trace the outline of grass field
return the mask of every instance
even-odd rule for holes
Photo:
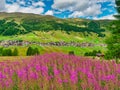
[[[25,59],[29,60],[34,56],[0,56],[0,62],[7,61],[20,61]]]
[[[60,30],[56,31],[52,30],[48,32],[34,31],[34,32],[23,35],[8,36],[0,36],[0,41],[5,40],[22,40],[27,41],[42,42],[50,42],[63,41],[68,42],[72,41],[79,42],[84,42],[99,43],[104,43],[105,37],[98,37],[96,34],[92,33],[87,35],[89,36],[84,36],[84,34],[82,33],[70,32],[70,34],[67,34],[67,33],[63,31],[58,31]]]
[[[107,47],[102,47],[98,46],[94,47],[81,47],[67,46],[43,46],[33,45],[29,45],[34,48],[37,47],[39,50],[40,54],[50,53],[55,52],[57,52],[62,53],[60,52],[68,54],[70,50],[71,51],[74,51],[75,55],[80,56],[84,56],[84,53],[94,51],[92,50],[97,50],[98,51],[99,50],[103,53],[105,53],[107,49],[105,48]],[[26,56],[26,53],[29,46],[9,46],[11,47],[7,47],[12,50],[15,48],[19,49],[18,50],[18,55],[21,56]]]

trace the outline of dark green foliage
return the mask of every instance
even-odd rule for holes
[[[38,55],[39,55],[39,51],[38,48],[36,48],[28,47],[26,54],[27,56]]]
[[[2,56],[2,54],[3,48],[1,46],[0,51],[0,56]]]
[[[25,31],[21,29],[19,25],[14,21],[13,20],[11,21],[7,21],[3,19],[4,20],[0,20],[0,35],[10,36],[13,35],[21,34],[25,33]]]
[[[32,47],[29,47],[27,50],[26,54],[27,56],[31,56],[33,51]]]
[[[101,53],[101,51],[99,49],[98,51],[94,50],[91,52],[87,52],[83,55],[86,56],[96,56],[97,53]]]
[[[74,52],[75,51],[69,51],[69,55],[75,55]]]
[[[76,25],[72,25],[67,22],[57,23],[59,22],[52,20],[54,21],[50,21],[38,19],[33,18],[35,19],[30,19],[26,18],[21,21],[24,23],[21,23],[22,27],[23,27],[28,31],[26,32],[30,32],[34,30],[40,31],[44,31],[57,30],[63,30],[67,32],[68,34],[70,31],[79,32],[89,32],[87,33],[92,32],[96,33],[100,36],[103,36],[98,34],[101,34],[101,32],[105,31],[100,29],[100,24],[98,23],[93,22],[89,23],[89,27],[84,27],[86,28],[80,27],[79,27]],[[87,26],[87,22],[85,25]],[[92,24],[93,27],[91,27]],[[95,29],[96,28],[98,29]]]
[[[119,14],[114,16],[119,19],[120,19],[120,0],[115,0],[116,6],[116,10],[117,10]]]
[[[34,54],[39,55],[40,53],[38,48],[35,48],[34,50]]]
[[[109,26],[109,28],[107,29],[111,30],[112,34],[111,37],[107,38],[107,40],[106,41],[108,50],[106,54],[105,53],[105,58],[108,59],[117,59],[115,60],[120,59],[120,19],[119,21],[120,18],[118,18],[118,20],[113,21]],[[116,2],[117,8],[120,4],[119,5],[120,1],[118,0],[116,0]],[[120,13],[119,10],[118,13]],[[118,15],[119,17],[119,14]]]
[[[12,56],[12,50],[10,49],[3,49],[2,54],[2,56]]]
[[[89,52],[87,52],[83,55],[85,56],[89,56]]]
[[[117,6],[120,6],[120,0],[116,0],[116,2],[115,2]]]
[[[0,49],[0,56],[18,56],[18,49],[16,47],[13,51],[13,53],[11,49],[7,49],[2,47]]]
[[[100,24],[93,21],[92,21],[88,23],[88,27],[89,29],[95,31],[93,30],[100,29]]]
[[[104,37],[106,35],[101,33],[106,31],[105,30],[100,28],[100,23],[92,21],[90,23],[89,21],[87,28],[88,26],[88,31],[93,32],[98,34],[98,37]]]
[[[16,47],[13,51],[12,55],[14,56],[18,56],[18,49]]]
[[[6,21],[5,19],[1,20],[0,21],[0,26],[4,24]]]
[[[108,50],[105,56],[106,56],[106,59],[116,59],[120,58],[120,33],[119,35],[115,34],[114,36],[114,33],[111,37],[106,40]]]

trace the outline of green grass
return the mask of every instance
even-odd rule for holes
[[[20,61],[24,59],[30,60],[32,56],[0,56],[0,62],[8,60],[13,61]]]
[[[104,54],[106,50],[106,48],[100,47],[82,47],[84,48],[80,47],[76,47],[70,46],[68,47],[60,47],[64,52],[68,53],[70,51],[74,51],[75,52],[75,56],[76,55],[84,56],[84,53],[89,52],[95,50],[101,50]]]
[[[22,35],[8,36],[0,36],[0,41],[5,40],[22,40],[27,41],[42,42],[52,42],[63,41],[68,42],[72,41],[77,42],[88,42],[97,44],[102,43],[104,43],[105,38],[99,37],[95,34],[93,32],[92,34],[88,36],[84,36],[83,33],[80,33],[70,32],[70,34],[67,34],[66,32],[58,30],[59,31],[51,30],[53,31],[45,32],[37,31],[30,33]]]
[[[33,48],[37,47],[39,50],[40,54],[49,53],[56,52],[60,52],[68,54],[70,50],[71,51],[74,51],[75,55],[82,56],[84,56],[84,53],[89,52],[95,50],[99,50],[103,52],[104,53],[105,53],[107,49],[104,47],[98,47],[100,46],[92,47],[81,47],[67,46],[59,46],[61,47],[55,46],[44,46],[32,45]],[[19,55],[20,56],[26,56],[26,52],[29,46],[11,46],[12,47],[7,47],[13,50],[15,47],[18,49]]]
[[[27,41],[42,42],[50,42],[63,41],[68,42],[72,41],[77,42],[88,42],[96,44],[100,44],[104,43],[105,38],[98,37],[96,34],[92,33],[92,34],[88,36],[84,36],[84,34],[83,33],[79,33],[71,32],[68,34],[66,32],[62,31],[51,31],[47,32],[35,31],[36,32],[25,34],[26,35],[6,36],[0,36],[0,41],[3,40],[22,40]],[[76,55],[80,55],[83,56],[85,52],[88,52],[94,50],[102,50],[100,51],[105,52],[106,50],[106,48],[104,47],[87,47],[81,48],[83,47],[66,46],[59,46],[61,47],[53,46],[44,46],[32,45],[32,47],[36,47],[39,48],[40,54],[55,52],[61,52],[68,53],[70,51],[74,51]],[[18,49],[20,57],[21,56],[25,56],[26,54],[26,53],[28,46],[10,46],[9,48],[13,50],[16,47]]]

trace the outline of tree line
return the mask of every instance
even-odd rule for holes
[[[9,48],[0,48],[0,56],[19,56],[19,52],[17,48],[14,48],[13,50]],[[26,52],[26,56],[39,55],[40,53],[38,48],[28,47],[27,51]]]

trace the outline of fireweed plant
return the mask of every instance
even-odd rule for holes
[[[57,53],[52,53],[50,54],[46,54],[32,57],[31,60],[11,61],[6,61],[0,62],[0,90],[120,90],[120,64],[116,64],[115,61],[102,61],[89,58],[82,57]]]

